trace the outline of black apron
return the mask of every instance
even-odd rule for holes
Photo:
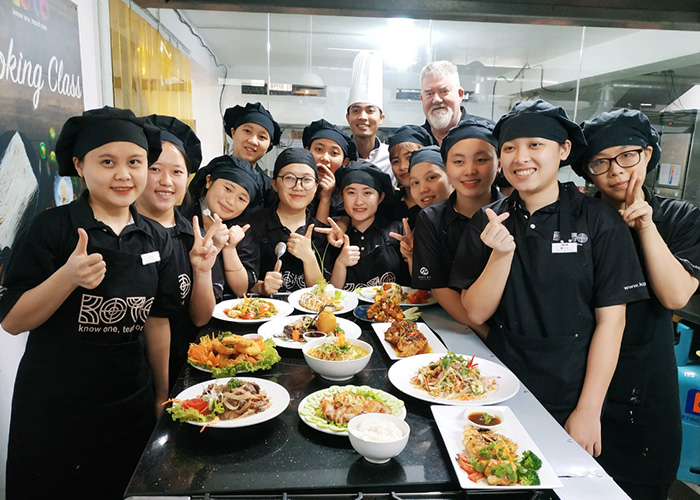
[[[101,252],[107,266],[106,278],[93,290],[78,288],[70,295],[49,320],[31,332],[17,374],[13,399],[8,451],[7,480],[7,498],[80,498],[121,499],[155,422],[152,378],[146,357],[142,330],[158,288],[158,272],[155,263],[143,265],[141,256],[89,246],[88,253]]]
[[[585,377],[588,353],[594,329],[589,329],[577,323],[573,317],[571,323],[561,326],[556,337],[529,336],[512,333],[503,323],[490,324],[491,329],[486,342],[488,346],[519,378],[562,426],[577,405]],[[559,291],[561,298],[560,304],[574,304],[576,300],[574,294],[570,291],[581,268],[578,252],[573,254],[552,255],[554,261],[555,257],[561,257],[565,259],[551,269],[540,269],[540,273],[552,273],[556,270],[562,272],[555,276],[560,284]],[[562,241],[571,234],[571,204],[568,193],[561,192],[559,203],[559,231]],[[527,251],[530,256],[534,254],[545,255],[552,254],[552,242],[542,238],[523,238],[517,245],[529,244],[535,246]],[[527,325],[523,325],[523,330],[527,330]],[[557,307],[556,303],[550,307]]]
[[[361,256],[360,260],[354,266],[348,267],[344,288],[347,291],[353,291],[357,288],[376,286],[386,283],[403,283],[405,276],[401,269],[403,259],[395,240],[383,232],[381,242],[368,253]]]

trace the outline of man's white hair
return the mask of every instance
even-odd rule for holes
[[[460,85],[459,76],[457,68],[452,62],[445,60],[435,61],[427,64],[421,71],[421,83],[427,77],[439,76],[453,78],[456,82],[459,87]]]

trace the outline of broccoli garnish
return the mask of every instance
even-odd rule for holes
[[[520,463],[523,468],[530,470],[536,471],[540,469],[542,465],[542,462],[540,458],[530,450],[528,450],[523,453]]]
[[[540,485],[540,478],[535,470],[528,470],[522,475],[519,474],[518,483],[522,485]]]

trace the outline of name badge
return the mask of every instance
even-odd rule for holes
[[[142,263],[142,265],[146,265],[158,262],[161,260],[160,255],[158,251],[155,251],[147,253],[141,255]]]
[[[552,253],[577,253],[578,244],[575,242],[559,242],[555,243],[552,243]]]

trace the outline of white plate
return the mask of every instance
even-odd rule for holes
[[[368,386],[356,386],[352,385],[340,386],[335,385],[325,389],[317,391],[305,397],[300,403],[298,407],[298,412],[302,421],[312,428],[331,435],[348,436],[347,430],[332,429],[333,426],[315,416],[311,416],[306,412],[318,407],[318,404],[323,397],[327,395],[348,390],[354,391],[359,390],[365,391],[369,390],[391,402],[400,410],[395,410],[393,414],[403,419],[406,417],[406,410],[403,401],[384,391],[372,388]]]
[[[529,486],[518,485],[506,486],[490,486],[484,477],[475,483],[468,478],[468,474],[460,467],[455,458],[458,454],[466,451],[462,443],[464,426],[469,424],[462,407],[433,405],[431,409],[451,462],[462,489],[496,489],[501,491],[521,489],[548,489],[559,488],[563,486],[556,474],[532,439],[509,407],[473,407],[473,411],[480,409],[487,411],[496,408],[502,411],[504,416],[503,424],[496,431],[497,433],[507,437],[518,444],[518,454],[520,455],[527,450],[534,452],[542,461],[542,466],[538,472],[541,484]]]
[[[288,407],[290,400],[290,396],[287,390],[282,386],[274,382],[264,379],[248,377],[234,377],[240,380],[254,382],[258,384],[262,390],[266,391],[267,395],[272,403],[270,407],[262,412],[252,415],[233,420],[222,420],[215,424],[209,424],[208,427],[225,428],[234,428],[250,426],[270,420],[280,414]],[[198,397],[209,384],[214,383],[221,385],[225,385],[231,378],[221,378],[207,381],[197,384],[186,389],[177,395],[176,399],[188,399]],[[186,423],[198,426],[203,426],[207,423],[188,421]]]
[[[520,385],[519,380],[510,370],[503,366],[481,358],[474,358],[475,362],[479,365],[482,376],[497,377],[497,388],[477,398],[468,401],[464,401],[433,397],[423,390],[413,386],[410,381],[417,373],[418,369],[438,359],[443,355],[434,353],[432,354],[422,354],[402,359],[391,366],[388,372],[389,379],[394,386],[402,392],[408,395],[428,402],[451,405],[466,406],[495,404],[506,400],[512,397],[518,392]],[[473,355],[461,354],[466,359],[470,359]]]
[[[406,359],[398,355],[392,344],[385,339],[384,332],[393,324],[388,322],[384,322],[380,323],[372,323],[371,325],[378,337],[382,346],[391,360],[396,360]],[[444,354],[448,352],[445,346],[425,323],[416,323],[417,329],[425,336],[432,353],[439,354]]]
[[[358,299],[365,302],[374,303],[374,297],[382,286],[373,286],[369,287],[357,288],[354,292]],[[412,304],[409,302],[401,302],[399,305],[403,307],[423,307],[432,305],[437,303],[437,301],[431,292],[426,303],[416,304]],[[402,291],[407,294],[415,293],[418,289],[405,286],[402,286]]]
[[[224,310],[231,308],[240,302],[245,299],[235,299],[225,300],[216,304],[212,316],[217,319],[230,322],[246,324],[252,324],[266,322],[276,318],[285,317],[292,313],[294,309],[293,306],[286,302],[280,300],[274,299],[263,298],[263,300],[272,304],[277,309],[278,313],[275,315],[269,318],[246,320],[235,318],[231,318],[224,313]]]
[[[278,318],[263,324],[258,328],[258,334],[265,339],[272,338],[277,346],[292,349],[302,349],[306,344],[306,342],[296,342],[292,340],[286,340],[274,337],[275,334],[282,332],[285,326],[308,315],[295,315],[282,318]],[[361,328],[353,322],[345,319],[336,317],[338,324],[344,331],[347,339],[358,339],[361,334]]]
[[[341,291],[342,302],[343,304],[343,309],[334,312],[334,314],[339,315],[352,311],[358,304],[358,299],[354,294],[343,291]],[[304,308],[299,303],[301,295],[312,290],[313,287],[309,288],[304,288],[291,293],[288,298],[289,303],[296,309],[307,313],[314,314],[319,312]],[[333,293],[336,291],[333,288]]]

